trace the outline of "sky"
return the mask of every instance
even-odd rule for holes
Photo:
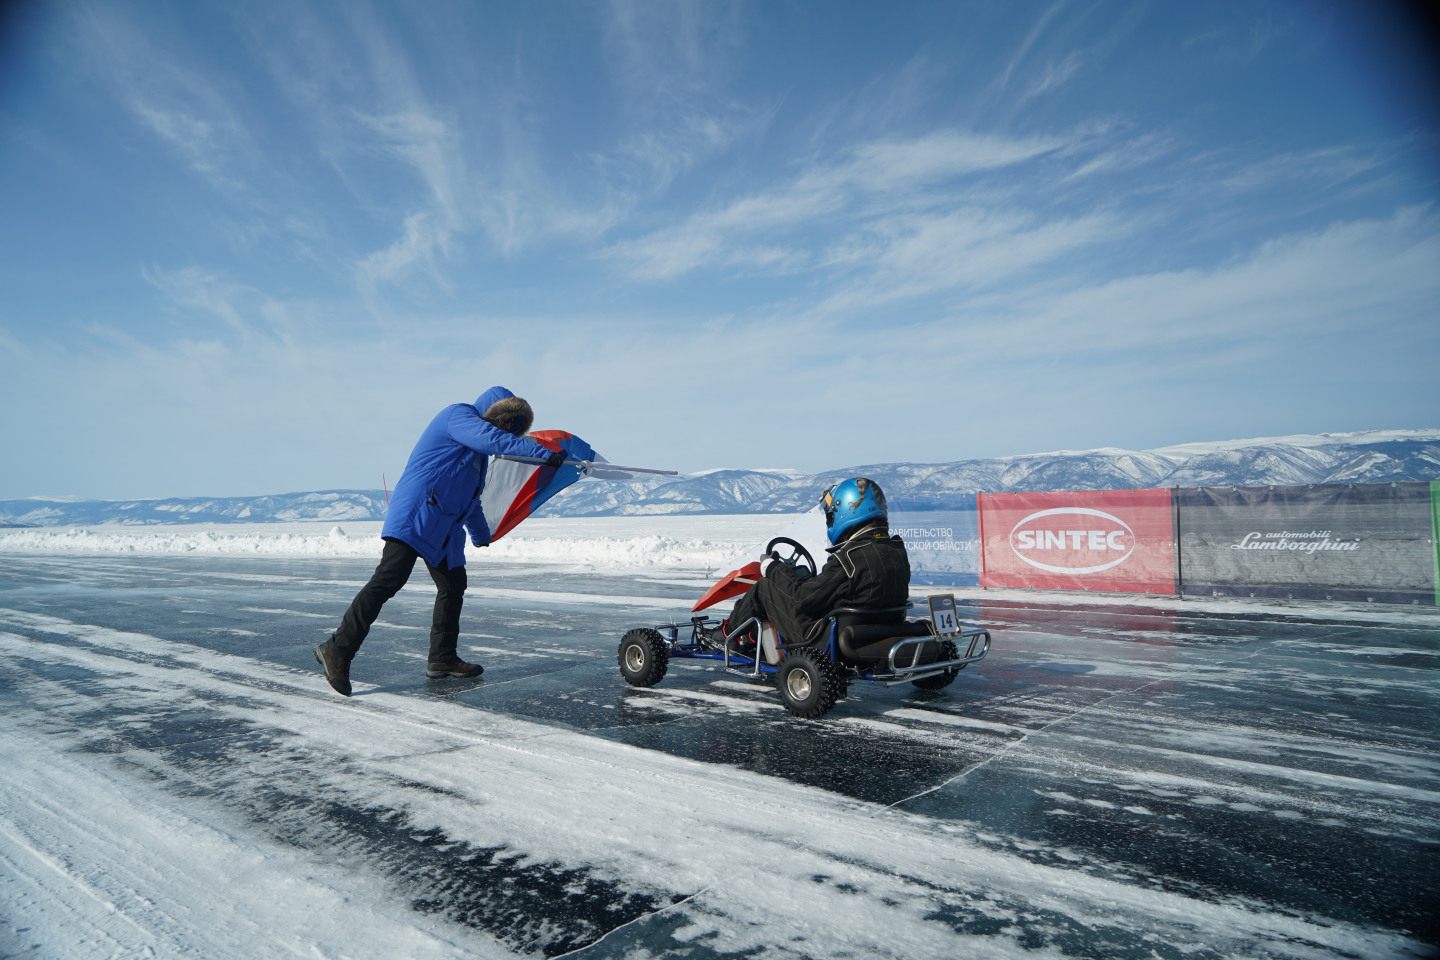
[[[533,403],[537,427],[575,431],[613,462],[690,471],[719,467],[826,469],[873,462],[924,461],[1338,431],[1440,427],[1440,81],[1434,27],[1402,4],[1351,2],[627,2],[9,2],[0,10],[0,498],[226,496],[393,485],[418,434],[439,409],[503,384]]]

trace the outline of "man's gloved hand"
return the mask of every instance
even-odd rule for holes
[[[544,465],[553,469],[563,466],[566,459],[566,454],[562,451],[557,451],[550,454]]]
[[[488,547],[490,544],[488,537],[483,537],[476,535],[478,536],[472,536],[471,541],[474,546],[479,547]]]

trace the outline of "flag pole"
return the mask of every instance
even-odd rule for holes
[[[679,476],[678,471],[672,470],[624,466],[607,462],[566,459],[563,465],[577,467],[582,475],[587,475],[596,467],[607,471],[611,470],[621,472],[671,476]],[[546,464],[548,459],[521,455],[493,454],[493,458],[531,464]]]

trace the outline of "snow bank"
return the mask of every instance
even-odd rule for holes
[[[539,563],[611,569],[713,569],[731,563],[736,556],[757,553],[767,538],[794,518],[783,515],[688,517],[534,518],[508,537],[489,548],[466,548],[473,562]],[[338,525],[319,523],[252,524],[138,527],[110,526],[0,530],[0,554],[173,554],[377,559],[381,550],[378,521]]]

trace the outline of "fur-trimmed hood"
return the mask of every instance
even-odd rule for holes
[[[480,394],[473,404],[482,416],[488,408],[500,400],[512,398],[516,396],[508,388],[496,385],[489,388]]]

